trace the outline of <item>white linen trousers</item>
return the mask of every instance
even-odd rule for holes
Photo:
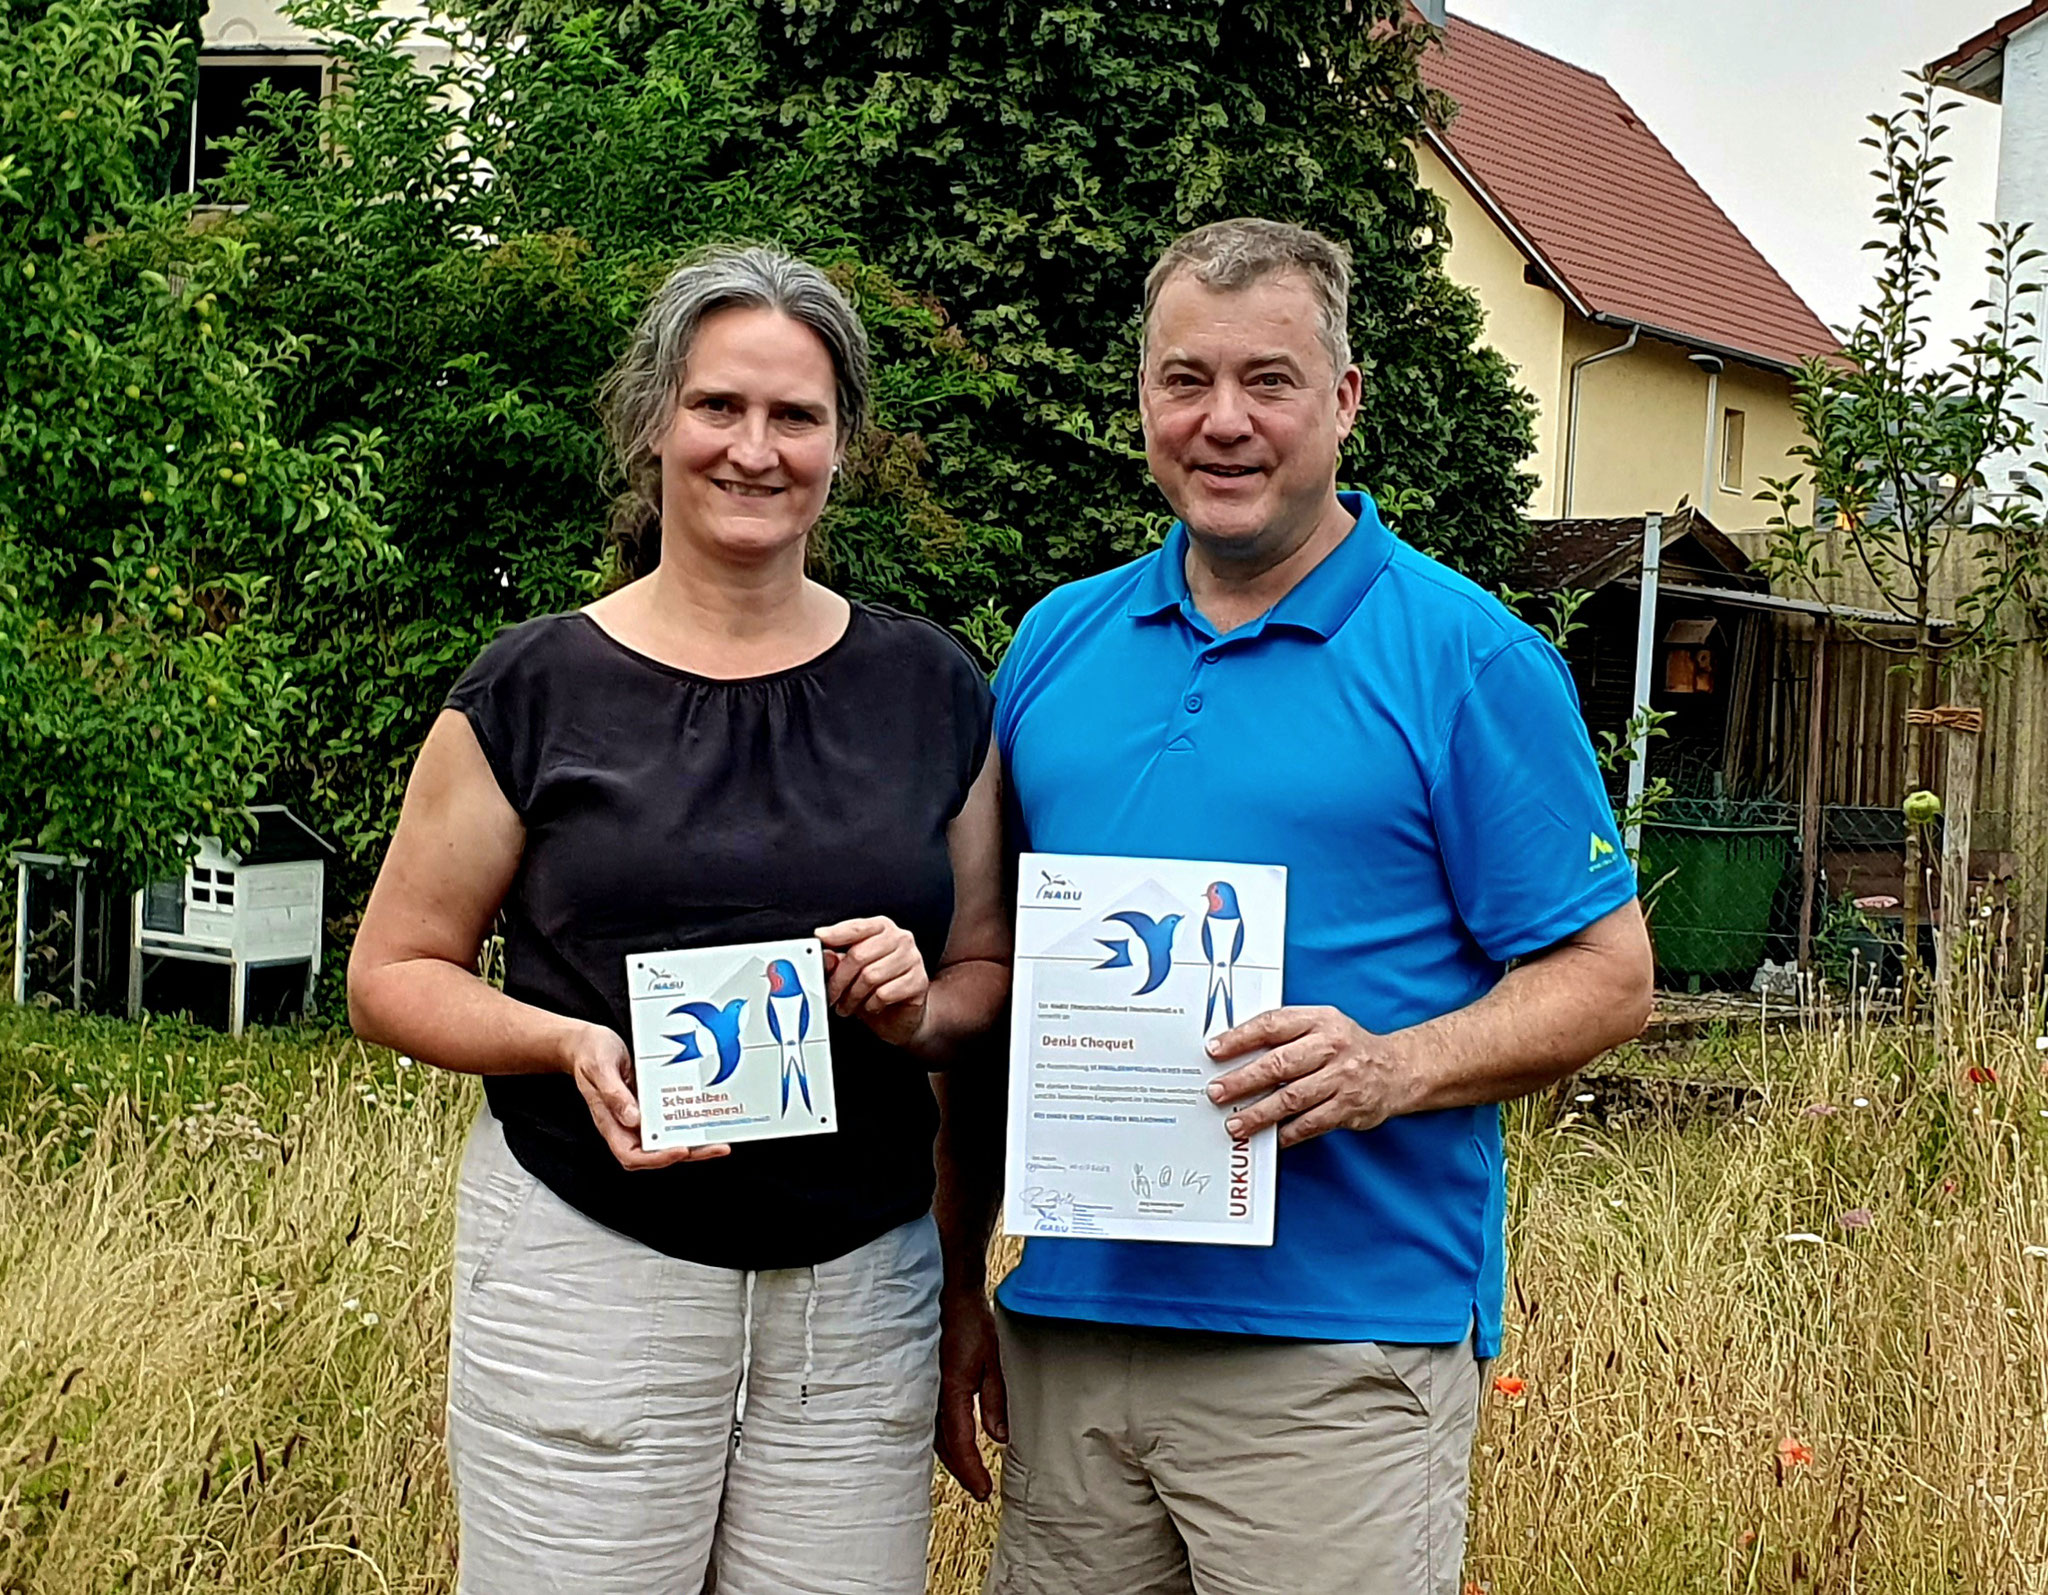
[[[929,1214],[817,1267],[744,1273],[670,1258],[593,1222],[564,1203],[515,1162],[496,1120],[485,1110],[470,1135],[459,1189],[449,1373],[448,1450],[460,1514],[460,1595],[870,1595],[916,1595],[924,1590],[937,1384],[939,1246]]]

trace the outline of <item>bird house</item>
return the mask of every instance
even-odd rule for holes
[[[1715,691],[1716,657],[1719,650],[1719,623],[1712,618],[1689,618],[1674,621],[1666,632],[1664,686],[1667,692],[1677,694],[1710,694]]]
[[[334,850],[280,804],[247,809],[256,834],[239,852],[205,837],[182,874],[152,883],[135,895],[129,991],[129,1010],[217,1007],[224,982],[227,1029],[239,1036],[252,1011],[267,1019],[303,1014],[310,999],[321,956],[325,866]]]

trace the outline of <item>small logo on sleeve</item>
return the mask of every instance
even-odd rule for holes
[[[1590,839],[1590,853],[1589,872],[1596,872],[1615,863],[1618,856],[1614,845],[1597,833],[1592,833]]]

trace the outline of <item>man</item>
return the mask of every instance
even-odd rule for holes
[[[1034,1239],[1000,1292],[998,1364],[977,1258],[986,1218],[951,1177],[942,1213],[950,1263],[940,1453],[973,1489],[988,1486],[973,1449],[971,1404],[1007,1447],[993,1595],[1434,1595],[1459,1589],[1469,1465],[1484,1362],[1498,1351],[1504,1281],[1501,1101],[1539,1089],[1640,1030],[1652,991],[1649,949],[1631,878],[1561,659],[1483,590],[1395,539],[1365,494],[1338,494],[1335,472],[1362,390],[1345,333],[1350,265],[1338,245],[1295,226],[1243,219],[1202,228],[1170,246],[1146,282],[1140,402],[1151,472],[1180,520],[1156,554],[1055,592],[1026,618],[998,676],[998,731],[1022,846],[1044,851],[1256,861],[1289,867],[1285,1005],[1217,1037],[1219,1136],[1279,1126],[1277,1231],[1271,1248]]]

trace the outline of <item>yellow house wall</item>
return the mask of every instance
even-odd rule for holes
[[[1450,238],[1445,269],[1452,280],[1476,292],[1486,316],[1486,341],[1515,367],[1517,381],[1534,396],[1538,409],[1535,431],[1535,451],[1524,467],[1539,478],[1527,512],[1538,517],[1554,515],[1562,408],[1559,388],[1566,307],[1555,293],[1524,281],[1525,258],[1434,151],[1425,144],[1416,151],[1421,183],[1445,203]]]
[[[1707,425],[1707,378],[1680,347],[1645,335],[1631,351],[1587,367],[1581,372],[1578,440],[1569,513],[1575,516],[1628,516],[1700,501]],[[1774,510],[1755,498],[1766,478],[1799,475],[1803,466],[1790,453],[1804,437],[1791,408],[1791,379],[1773,371],[1729,359],[1718,383],[1716,434],[1724,411],[1744,412],[1745,435],[1741,478],[1732,491],[1721,486],[1717,436],[1714,480],[1703,507],[1716,527],[1732,532],[1765,526]],[[1593,324],[1567,311],[1563,356],[1566,365],[1625,341],[1626,329]],[[1560,494],[1558,513],[1567,513]]]

